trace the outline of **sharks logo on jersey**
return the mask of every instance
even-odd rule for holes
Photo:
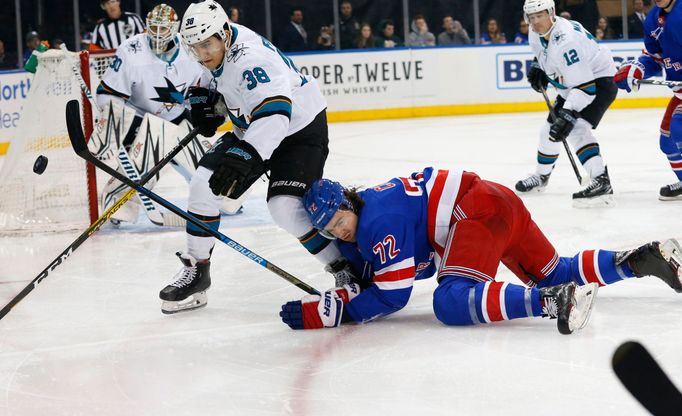
[[[155,98],[149,98],[153,101],[159,102],[163,104],[165,108],[169,111],[176,106],[184,104],[186,89],[186,83],[182,83],[179,85],[174,85],[168,78],[164,77],[166,83],[166,87],[154,87],[154,89],[159,96]]]

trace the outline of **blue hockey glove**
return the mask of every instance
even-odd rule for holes
[[[614,80],[618,88],[626,90],[628,92],[637,92],[639,88],[639,84],[634,81],[643,79],[645,66],[638,61],[627,61],[622,64],[615,75]]]
[[[320,296],[316,295],[308,295],[304,297],[299,301],[291,301],[282,306],[280,313],[281,320],[293,329],[316,329],[332,327],[337,327],[342,323],[344,306],[360,293],[360,287],[356,284],[352,284],[341,287],[328,290]]]

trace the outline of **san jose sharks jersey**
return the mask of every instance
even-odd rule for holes
[[[457,203],[470,187],[476,177],[473,173],[451,170],[439,170],[429,167],[408,177],[394,178],[383,184],[358,192],[364,203],[359,216],[356,233],[356,243],[338,242],[339,249],[357,271],[363,271],[370,276],[372,283],[346,306],[349,314],[357,323],[392,313],[404,307],[410,296],[414,281],[431,277],[435,274],[446,246],[451,225],[456,215],[455,208]]]
[[[558,93],[566,100],[563,108],[580,111],[592,102],[596,93],[595,79],[614,76],[616,69],[610,50],[596,42],[595,38],[578,22],[568,20],[557,16],[554,27],[550,33],[548,41],[533,31],[529,31],[529,44],[539,64],[547,75],[551,83],[558,89]]]
[[[668,14],[655,5],[648,13],[644,23],[644,34],[645,54],[639,57],[639,61],[645,65],[645,78],[658,75],[665,71],[666,80],[682,81],[682,7],[678,1]],[[675,88],[677,97],[682,99],[682,88]]]
[[[269,41],[246,27],[236,24],[231,24],[232,34],[232,45],[226,52],[222,66],[216,71],[208,72],[202,82],[202,86],[216,88],[223,96],[227,105],[234,132],[238,137],[250,143],[259,153],[264,160],[269,159],[283,139],[301,130],[313,121],[316,116],[326,108],[326,101],[322,95],[314,78],[300,73],[291,59],[283,54]]]
[[[168,63],[156,56],[151,50],[147,36],[143,34],[139,34],[128,39],[118,47],[116,55],[105,73],[97,90],[97,94],[109,94],[123,99],[129,105],[136,109],[137,113],[141,116],[145,113],[150,113],[169,121],[176,120],[188,106],[185,102],[185,98],[188,88],[193,85],[198,85],[204,72],[203,67],[188,55],[183,46],[181,46],[179,36],[174,40],[178,46],[173,56],[168,56]]]

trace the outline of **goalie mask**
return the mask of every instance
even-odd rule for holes
[[[225,50],[229,48],[231,41],[231,30],[229,18],[220,4],[212,0],[207,0],[200,3],[192,3],[184,14],[180,34],[184,43],[195,58],[199,60],[198,48],[205,47],[209,38],[216,36],[223,42]]]
[[[152,50],[157,55],[165,53],[176,45],[174,40],[179,28],[179,23],[177,15],[173,8],[165,4],[158,4],[147,14],[146,23],[147,28],[146,33],[149,39]]]

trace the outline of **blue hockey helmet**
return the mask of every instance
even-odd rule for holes
[[[344,194],[345,189],[339,182],[331,181],[327,179],[321,179],[314,182],[304,195],[303,200],[305,209],[314,227],[321,230],[325,228],[338,209],[342,206],[350,208],[353,206]]]

